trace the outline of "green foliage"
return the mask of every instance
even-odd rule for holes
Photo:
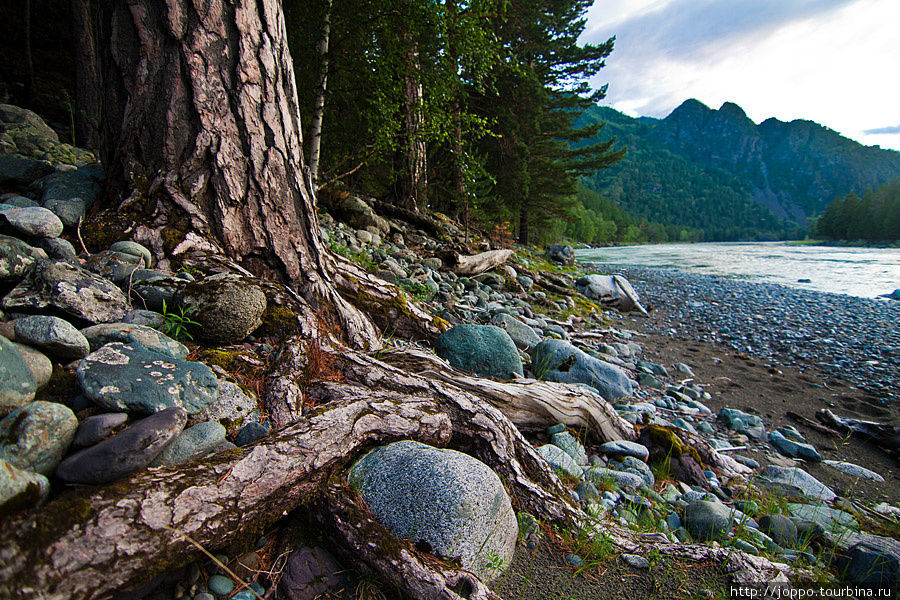
[[[164,318],[163,329],[163,333],[175,340],[179,341],[182,339],[193,341],[193,337],[188,329],[191,327],[199,327],[201,324],[195,321],[190,318],[190,310],[186,311],[183,307],[179,306],[177,311],[169,311],[165,302],[163,299],[162,313]]]
[[[368,271],[373,272],[377,269],[378,265],[363,251],[355,251],[336,241],[332,241],[329,248],[335,253],[340,255],[358,264]]]
[[[826,209],[815,225],[816,235],[829,240],[863,240],[873,242],[900,241],[900,177],[874,190],[867,191],[861,198],[853,192],[844,197],[835,199]]]
[[[399,288],[412,297],[416,301],[425,301],[431,298],[432,294],[431,290],[424,284],[416,282],[406,283],[400,284]]]

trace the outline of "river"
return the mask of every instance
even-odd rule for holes
[[[859,248],[795,245],[779,242],[740,243],[655,244],[575,250],[578,261],[614,265],[650,267],[737,278],[756,282],[781,284],[797,288],[872,298],[900,288],[900,248]]]

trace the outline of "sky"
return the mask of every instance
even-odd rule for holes
[[[784,121],[810,119],[864,144],[900,150],[900,0],[597,0],[588,13],[587,28],[581,38],[583,42],[601,42],[616,35],[615,49],[591,84],[609,84],[606,100],[600,102],[632,116],[664,117],[685,100],[693,97],[715,109],[728,100],[737,103],[757,124],[771,116]]]

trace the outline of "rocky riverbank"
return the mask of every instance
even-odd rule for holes
[[[235,528],[266,482],[313,470],[335,435],[328,428],[312,447],[291,447],[334,409],[336,427],[351,417],[309,393],[316,381],[343,384],[340,360],[355,360],[364,381],[394,377],[409,386],[400,409],[386,421],[395,440],[412,422],[439,428],[449,419],[427,393],[453,397],[492,442],[521,449],[516,469],[546,474],[547,494],[578,516],[575,528],[561,532],[524,511],[514,514],[513,469],[503,479],[473,455],[404,441],[378,447],[353,466],[336,461],[374,517],[396,535],[448,556],[489,581],[508,598],[549,597],[555,593],[527,574],[538,562],[573,579],[590,572],[601,584],[577,587],[586,596],[631,594],[602,577],[609,568],[652,586],[661,575],[682,582],[686,596],[726,594],[728,585],[749,576],[798,581],[816,577],[876,584],[892,583],[900,572],[900,530],[896,459],[870,442],[812,427],[818,393],[837,410],[856,400],[887,411],[896,377],[896,314],[888,305],[841,303],[840,299],[648,271],[627,273],[652,309],[649,317],[630,317],[617,311],[641,306],[627,282],[574,266],[571,247],[497,249],[485,238],[473,243],[482,254],[459,255],[469,236],[445,218],[418,216],[414,223],[379,213],[371,200],[347,194],[322,203],[322,236],[334,251],[397,287],[391,310],[408,312],[414,299],[445,332],[434,341],[401,339],[384,323],[383,347],[367,356],[341,357],[321,338],[303,339],[298,307],[283,286],[256,278],[222,256],[183,258],[160,265],[147,249],[98,226],[87,240],[93,252],[75,250],[76,226],[98,194],[102,173],[82,152],[64,154],[35,114],[0,106],[4,147],[15,152],[0,157],[0,514],[0,589],[18,595],[16,575],[29,567],[18,549],[109,501],[94,523],[115,523],[120,529],[91,525],[89,533],[115,548],[123,537],[130,557],[141,552],[142,536],[170,529],[166,515],[177,513],[196,536],[217,523],[223,506],[240,505]],[[349,577],[317,540],[302,509],[269,521],[269,531],[228,545],[208,542],[214,558],[171,564],[142,590],[123,597],[155,600],[350,597],[368,577],[360,572]],[[73,564],[98,551],[77,522],[78,534],[55,546],[54,562],[40,576],[63,570],[72,589],[89,589],[99,575]],[[391,399],[365,390],[356,426],[366,431]],[[853,390],[818,373],[819,362],[849,378],[872,374],[865,390]],[[275,387],[294,401],[283,420],[264,403]],[[700,580],[671,576],[699,560],[713,565]],[[114,499],[150,477],[152,486],[142,501]],[[802,413],[808,422],[787,422],[787,407]],[[182,490],[185,473],[205,479]],[[302,484],[293,483],[277,493],[289,496]],[[355,526],[372,517],[357,508]],[[359,441],[353,459],[371,449]],[[779,342],[794,350],[779,356]]]

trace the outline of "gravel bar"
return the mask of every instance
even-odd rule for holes
[[[648,332],[718,344],[780,364],[803,368],[812,365],[830,376],[841,378],[883,399],[900,400],[900,302],[802,290],[775,284],[765,284],[718,276],[691,274],[670,270],[604,264],[596,267],[604,272],[618,272],[627,277],[646,304],[655,309],[647,326]]]

